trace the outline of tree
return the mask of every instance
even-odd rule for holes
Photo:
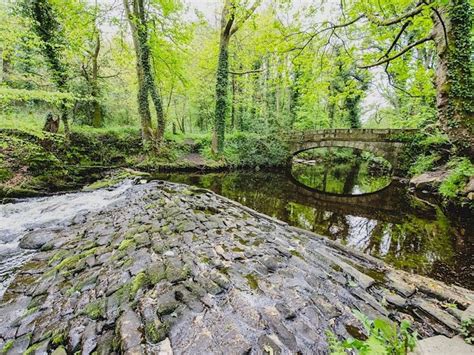
[[[53,80],[60,92],[67,92],[68,69],[62,58],[62,49],[65,45],[65,39],[61,30],[61,26],[57,20],[57,16],[48,0],[26,0],[22,3],[24,14],[32,20],[32,28],[35,33],[43,43],[42,52],[47,61]],[[60,105],[61,113],[61,119],[64,125],[64,133],[68,139],[70,132],[68,118],[68,110],[65,99]]]
[[[240,4],[235,0],[225,0],[221,17],[219,51],[216,79],[216,91],[215,114],[213,136],[213,152],[219,154],[223,152],[225,137],[225,128],[226,114],[228,106],[228,95],[229,57],[229,44],[231,38],[252,15],[261,2],[261,0],[257,0],[247,9],[244,4]]]
[[[437,56],[436,83],[436,99],[439,121],[442,127],[460,147],[474,153],[474,78],[472,57],[474,48],[471,33],[473,22],[473,8],[469,0],[440,0],[415,4],[401,15],[387,19],[381,19],[369,13],[367,17],[369,21],[377,26],[395,26],[399,27],[398,33],[389,47],[378,61],[361,67],[369,68],[389,63],[402,56],[407,52],[430,41],[434,41],[436,48]],[[412,22],[417,21],[417,17],[427,16],[429,12],[432,24],[430,33],[404,46],[392,54],[402,34]]]
[[[139,113],[141,118],[142,132],[142,136],[144,143],[150,142],[153,136],[152,133],[151,116],[148,98],[150,96],[156,111],[157,121],[156,142],[159,146],[162,143],[165,126],[165,120],[161,97],[158,91],[152,71],[150,57],[150,49],[148,41],[148,23],[144,0],[133,0],[130,8],[130,0],[123,0],[126,13],[132,33],[133,42],[136,54],[136,64],[138,83],[138,98]]]

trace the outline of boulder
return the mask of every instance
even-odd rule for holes
[[[410,181],[410,187],[412,187],[416,190],[422,191],[424,190],[429,191],[433,191],[437,190],[437,188],[444,180],[449,174],[449,172],[442,170],[437,170],[435,171],[430,171],[414,177]]]
[[[38,231],[33,231],[26,234],[20,241],[19,246],[24,249],[39,249],[47,243],[54,237],[54,233],[49,230],[36,230]]]
[[[456,336],[451,339],[447,337],[442,335],[432,337],[428,338],[419,341],[412,355],[430,355],[434,354],[439,355],[466,355],[473,354],[473,346],[467,344],[460,336]]]

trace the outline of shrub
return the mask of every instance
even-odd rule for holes
[[[435,154],[425,155],[420,155],[416,160],[411,166],[409,169],[409,175],[411,176],[418,175],[424,172],[431,170],[435,165],[441,158],[438,154],[434,153]]]
[[[452,160],[448,163],[448,167],[453,168],[448,176],[442,183],[439,188],[439,191],[442,196],[446,198],[455,198],[459,192],[463,190],[470,177],[474,175],[474,166],[468,158],[457,158]]]
[[[223,154],[223,158],[228,165],[235,168],[242,167],[271,167],[284,165],[289,157],[289,151],[285,144],[280,140],[269,136],[260,136],[256,134],[250,133],[237,132],[226,137],[225,147]],[[208,158],[212,158],[210,140],[208,145],[201,149],[202,154]]]

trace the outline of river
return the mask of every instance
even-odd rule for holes
[[[337,176],[343,180],[348,178],[337,173],[327,176],[333,187],[339,185],[355,195],[331,193],[323,193],[307,187],[285,171],[235,171],[222,173],[173,173],[157,174],[154,178],[189,184],[206,188],[258,211],[284,221],[292,225],[309,230],[382,259],[395,267],[473,289],[471,256],[472,252],[473,222],[472,218],[462,218],[458,221],[448,218],[439,207],[422,201],[409,194],[405,185],[384,178],[378,181],[364,182],[364,173],[352,178],[351,187],[338,182]],[[309,175],[313,181],[318,181],[317,173],[309,166]],[[374,186],[383,190],[368,193]]]
[[[474,222],[472,216],[464,216],[456,220],[449,218],[435,205],[424,202],[410,195],[405,186],[386,177],[369,178],[362,168],[355,171],[352,165],[341,165],[328,169],[310,165],[306,167],[297,166],[293,167],[293,175],[286,171],[236,171],[221,173],[169,173],[157,174],[152,178],[189,184],[208,189],[258,211],[284,221],[292,225],[306,229],[382,259],[395,267],[472,289],[474,288],[472,277],[472,243]],[[53,225],[61,227],[61,221],[68,221],[77,214],[94,212],[123,197],[123,193],[131,186],[129,181],[115,189],[105,189],[87,193],[71,193],[48,197],[24,199],[19,202],[0,205],[0,277],[3,285],[13,270],[27,260],[30,253],[18,247],[18,240],[28,231]]]

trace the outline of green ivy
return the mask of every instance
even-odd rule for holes
[[[449,125],[454,129],[460,125],[467,125],[471,134],[474,128],[474,78],[472,70],[473,40],[471,34],[473,23],[473,8],[469,0],[453,0],[449,12],[451,23],[452,41],[449,54],[448,62],[449,98],[448,107]]]

